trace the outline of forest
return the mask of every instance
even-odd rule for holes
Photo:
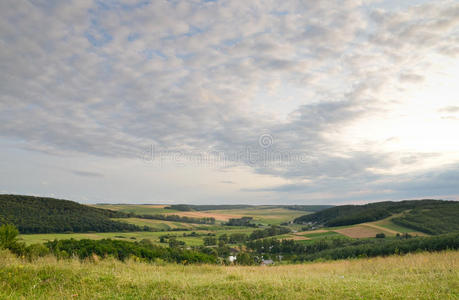
[[[0,224],[5,224],[10,223],[15,225],[21,233],[54,233],[77,232],[110,232],[135,231],[150,230],[148,228],[111,220],[110,218],[122,218],[127,216],[124,213],[82,205],[72,201],[50,198],[16,195],[0,195]]]
[[[39,197],[16,195],[0,195],[0,224],[6,224],[10,223],[15,225],[21,233],[46,233],[111,232],[136,231],[148,231],[153,230],[146,226],[140,226],[112,220],[109,218],[138,218],[200,224],[215,224],[215,219],[210,217],[206,218],[198,218],[174,215],[156,214],[152,215],[129,213],[93,207],[66,200]]]
[[[436,207],[427,208],[423,207],[415,208],[399,217],[393,218],[392,223],[414,229],[418,231],[433,235],[457,231],[459,231],[459,202],[455,203],[446,205],[440,205]]]

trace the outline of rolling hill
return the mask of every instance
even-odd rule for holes
[[[110,218],[121,217],[126,217],[124,213],[82,205],[72,201],[49,198],[17,195],[0,195],[0,224],[10,223],[15,225],[21,233],[51,233],[74,232],[91,232],[138,231],[142,230],[141,227],[131,224],[110,220]]]
[[[294,220],[294,223],[301,224],[311,223],[317,226],[327,226],[327,227],[351,225],[380,220],[396,215],[391,220],[392,223],[430,234],[439,234],[459,231],[459,202],[453,201],[433,200],[427,199],[425,200],[408,200],[397,202],[390,201],[374,203],[363,205],[348,205],[338,206],[323,210],[312,214],[299,217]]]

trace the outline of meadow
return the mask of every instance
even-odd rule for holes
[[[459,251],[409,254],[404,256],[379,257],[368,259],[357,259],[327,262],[319,262],[296,265],[262,266],[228,266],[206,265],[152,264],[141,263],[129,260],[125,263],[111,259],[89,261],[71,260],[57,260],[53,257],[44,257],[31,262],[19,258],[4,250],[0,254],[0,299],[200,299],[204,298],[213,299],[382,299],[459,299]]]
[[[38,234],[23,234],[19,236],[19,240],[29,245],[35,243],[42,243],[56,239],[60,240],[73,238],[77,240],[84,239],[92,239],[96,240],[105,239],[110,239],[132,241],[140,241],[144,239],[148,239],[154,244],[159,244],[160,237],[164,235],[171,235],[176,236],[178,241],[184,241],[188,245],[192,246],[203,245],[203,237],[210,233],[212,233],[218,236],[225,234],[242,233],[249,234],[256,229],[253,228],[236,227],[223,229],[221,227],[218,231],[212,230],[194,230],[161,231],[149,232],[151,231],[131,232],[113,232],[91,233],[60,233]],[[200,235],[196,237],[190,236],[182,236],[191,234],[193,231]],[[162,245],[167,246],[167,243]]]

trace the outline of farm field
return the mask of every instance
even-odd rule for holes
[[[308,212],[303,211],[299,211],[281,208],[267,208],[262,206],[260,207],[249,208],[243,209],[236,209],[218,210],[214,210],[210,212],[221,215],[246,216],[253,218],[255,222],[264,224],[269,225],[278,225],[284,222],[290,221],[297,217],[308,214]]]
[[[77,240],[84,239],[92,239],[97,240],[111,238],[109,239],[132,241],[140,241],[143,239],[147,239],[154,243],[159,243],[159,237],[165,234],[177,235],[177,239],[185,241],[189,245],[198,245],[202,244],[201,238],[191,237],[183,237],[183,233],[191,233],[187,231],[159,232],[143,232],[129,232],[123,233],[119,232],[105,233],[80,233],[58,234],[23,234],[19,236],[19,239],[27,244],[42,243],[56,239],[60,240],[73,238]],[[207,231],[196,231],[199,233],[207,233]]]
[[[73,238],[77,240],[84,239],[92,239],[97,240],[111,238],[109,239],[132,241],[140,241],[144,239],[148,239],[154,244],[159,244],[160,236],[167,235],[176,236],[178,241],[184,241],[187,245],[194,246],[203,245],[203,237],[210,233],[214,233],[217,237],[223,234],[244,233],[249,234],[256,229],[252,228],[237,227],[228,229],[228,228],[223,227],[219,230],[197,230],[189,231],[191,230],[182,231],[178,230],[170,231],[163,231],[151,232],[147,231],[135,232],[121,232],[99,233],[69,233],[29,234],[23,234],[19,235],[19,239],[27,244],[42,243],[56,239],[60,240]],[[184,234],[188,235],[193,231],[201,235],[197,237],[187,236],[183,236]],[[163,246],[167,246],[167,244],[162,244]]]
[[[403,235],[404,233],[408,233],[414,236],[427,236],[427,234],[420,232],[416,232],[411,229],[397,225],[391,222],[392,216],[385,219],[379,221],[362,223],[360,224],[343,226],[335,227],[325,227],[317,230],[297,232],[293,234],[310,238],[320,238],[328,236],[338,235],[345,236],[351,238],[370,238],[374,237],[378,233],[383,233],[387,236],[394,236],[397,234]]]
[[[201,228],[206,227],[206,225],[180,222],[176,222],[160,220],[151,219],[129,218],[114,218],[113,220],[124,222],[140,226],[147,226],[157,230],[165,230],[165,231],[169,230],[184,229],[194,229],[198,227]]]
[[[19,236],[26,244],[41,243],[56,239],[102,239],[107,238],[134,241],[149,240],[155,244],[159,244],[159,237],[166,234],[177,235],[177,240],[184,241],[186,245],[193,246],[203,245],[203,238],[205,234],[210,233],[217,235],[239,233],[249,234],[257,228],[249,227],[223,226],[222,219],[233,217],[252,216],[255,221],[265,225],[275,225],[292,220],[299,215],[305,215],[304,211],[297,211],[280,208],[269,208],[258,207],[251,209],[237,209],[185,212],[178,211],[173,213],[182,216],[197,217],[214,216],[221,216],[220,221],[213,225],[135,218],[116,218],[111,219],[140,226],[147,226],[157,231],[94,233],[61,233],[39,234],[24,234]],[[324,228],[308,231],[301,230],[302,226],[297,224],[288,224],[293,232],[287,234],[283,234],[275,237],[281,239],[291,239],[299,241],[306,241],[338,236],[352,238],[374,238],[377,233],[383,233],[389,236],[408,233],[415,235],[425,235],[391,223],[390,217],[379,221],[346,226]],[[163,213],[164,205],[102,205],[103,207],[114,206],[110,209],[131,210],[128,206],[139,213],[145,213],[150,210],[156,213]],[[202,235],[195,237],[183,237],[183,234],[188,234],[193,231]]]
[[[356,226],[354,226],[347,228],[334,230],[338,233],[351,238],[362,238],[375,237],[376,235],[377,234],[381,232],[386,233],[387,231],[385,232],[381,230],[379,230],[370,226],[360,225]]]
[[[453,251],[434,253],[422,253],[397,256],[292,265],[247,267],[243,266],[191,265],[187,266],[173,264],[157,265],[128,261],[124,263],[109,259],[96,262],[80,261],[75,259],[59,261],[52,257],[40,258],[33,262],[23,260],[3,251],[0,255],[0,299],[7,299],[191,299],[381,299],[457,299],[459,292],[459,252]]]
[[[242,215],[231,214],[225,213],[217,213],[213,211],[186,211],[184,212],[165,213],[167,214],[165,215],[174,215],[190,217],[195,218],[215,218],[217,222],[218,221],[226,222],[231,218],[240,218],[244,216]]]
[[[294,218],[310,213],[306,211],[301,211],[282,208],[274,208],[267,206],[255,206],[251,208],[237,209],[210,210],[204,211],[179,211],[167,208],[167,205],[153,205],[109,204],[92,205],[95,207],[119,211],[127,213],[146,214],[164,214],[184,216],[197,218],[214,217],[218,223],[226,222],[231,218],[240,218],[244,216],[252,217],[255,222],[266,225],[278,225],[284,222],[292,221]]]

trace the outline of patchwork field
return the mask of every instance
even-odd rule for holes
[[[303,211],[293,210],[282,208],[272,208],[260,206],[260,207],[241,209],[214,210],[208,212],[215,213],[220,215],[237,216],[245,216],[252,217],[256,222],[268,225],[278,225],[282,223],[291,221],[297,217],[310,213]]]
[[[243,233],[249,234],[257,228],[249,227],[222,226],[230,218],[239,218],[245,216],[253,217],[255,223],[266,225],[276,225],[290,221],[307,212],[280,208],[273,208],[261,206],[252,208],[200,211],[171,211],[164,205],[97,205],[100,207],[127,212],[134,212],[138,214],[172,214],[196,218],[213,217],[218,221],[215,225],[211,225],[136,218],[119,218],[115,220],[141,226],[148,226],[158,232],[100,233],[30,234],[20,235],[21,239],[28,244],[45,242],[49,240],[60,239],[101,239],[108,238],[135,241],[147,239],[155,244],[159,244],[159,237],[166,234],[176,235],[178,240],[183,241],[190,246],[203,245],[204,234],[213,233],[218,237],[223,234]],[[318,229],[310,231],[301,230],[303,226],[296,224],[287,225],[292,229],[292,233],[275,236],[280,239],[291,239],[299,241],[306,241],[332,237],[365,238],[374,238],[377,233],[383,233],[387,236],[393,236],[397,234],[409,233],[413,235],[425,235],[394,224],[390,221],[391,217],[383,220],[355,225]],[[182,237],[193,231],[199,233],[198,237]]]
[[[129,213],[144,214],[148,214],[152,215],[157,214],[175,215],[199,218],[213,217],[219,222],[226,222],[231,218],[240,218],[244,216],[252,217],[257,223],[268,225],[278,225],[284,222],[288,222],[298,217],[309,213],[310,212],[294,210],[283,208],[273,208],[269,206],[255,206],[250,208],[238,209],[211,210],[201,211],[179,211],[167,208],[167,205],[161,204],[148,205],[114,204],[101,204],[93,206],[95,207],[109,209]]]
[[[259,266],[255,267],[195,265],[186,266],[173,264],[157,265],[128,261],[124,263],[113,260],[104,260],[96,262],[81,262],[75,259],[58,261],[52,257],[47,257],[31,262],[17,258],[4,250],[0,255],[0,299],[203,299],[395,299],[457,299],[459,294],[459,252],[422,253],[378,258],[267,267]]]

